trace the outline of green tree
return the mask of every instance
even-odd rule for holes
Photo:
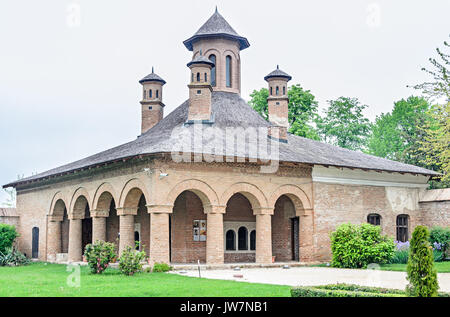
[[[425,156],[424,152],[419,151],[420,145],[419,141],[423,139],[425,133],[420,127],[429,123],[432,119],[429,113],[431,107],[429,103],[425,98],[421,97],[410,96],[409,98],[400,100],[394,103],[394,107],[391,113],[382,114],[376,118],[376,120],[372,127],[372,133],[367,142],[367,153],[381,157],[405,163],[417,165],[425,167],[431,167],[422,162]]]
[[[320,139],[315,126],[318,116],[318,103],[315,99],[314,95],[308,90],[304,90],[299,84],[291,86],[288,90],[289,104],[289,115],[288,113],[290,128],[289,132],[296,135],[316,140]],[[254,90],[252,94],[250,95],[251,99],[249,102],[250,106],[260,114],[264,119],[268,120],[268,110],[267,99],[269,95],[269,92],[267,88],[263,88],[259,90]]]
[[[357,98],[341,97],[337,99],[328,101],[329,105],[325,113],[325,115],[318,123],[321,139],[328,143],[352,150],[363,150],[365,146],[367,138],[370,132],[371,124],[369,120],[365,118],[362,112],[367,106],[360,103]]]
[[[434,267],[432,247],[429,242],[429,232],[426,226],[417,226],[414,231],[410,243],[410,251],[407,269],[407,280],[410,282],[406,288],[408,295],[416,297],[430,297],[437,296],[438,287],[437,274],[436,270]]]

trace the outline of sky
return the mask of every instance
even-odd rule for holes
[[[0,4],[0,185],[16,180],[18,175],[29,176],[88,156],[135,139],[140,132],[140,101],[142,89],[138,81],[150,73],[153,65],[156,73],[167,81],[164,90],[165,116],[188,98],[189,69],[185,66],[193,56],[181,43],[193,35],[213,13],[217,4],[220,12],[240,35],[247,37],[252,46],[241,52],[242,74],[242,97],[248,101],[251,91],[267,86],[263,78],[278,65],[293,77],[292,84],[300,84],[314,94],[322,112],[328,101],[342,96],[355,97],[368,106],[364,114],[371,120],[381,113],[391,111],[394,102],[418,92],[406,86],[423,82],[429,78],[420,68],[428,65],[428,58],[436,56],[435,49],[450,39],[450,0],[420,1],[404,0],[384,1],[345,0],[341,1],[257,0],[182,0],[132,0],[128,1],[86,0],[2,0]],[[8,196],[0,189],[0,206]]]

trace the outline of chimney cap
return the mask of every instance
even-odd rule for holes
[[[154,73],[154,69],[152,66],[152,73],[148,75],[139,81],[139,83],[144,84],[142,83],[149,82],[159,82],[163,85],[167,84],[166,83],[166,81],[156,74]]]
[[[274,78],[284,78],[288,80],[286,81],[290,81],[293,78],[285,72],[279,69],[279,65],[277,65],[277,69],[272,72],[266,76],[265,75],[264,80],[268,81],[269,79]]]

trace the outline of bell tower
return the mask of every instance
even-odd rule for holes
[[[289,129],[288,110],[289,99],[287,94],[288,89],[287,84],[292,78],[291,76],[279,69],[278,65],[276,70],[272,72],[264,78],[268,83],[269,87],[268,108],[269,121],[273,124],[269,132],[269,137],[277,139],[281,142],[287,142],[287,130]]]
[[[143,98],[141,102],[140,101],[142,107],[141,112],[141,134],[143,134],[152,128],[163,119],[164,111],[165,106],[162,101],[163,87],[166,83],[161,77],[154,73],[154,70],[152,66],[152,73],[145,77],[138,82],[143,86]]]
[[[201,50],[204,56],[213,62],[215,66],[211,70],[211,84],[213,91],[219,91],[236,93],[240,94],[241,90],[241,67],[240,52],[250,46],[249,42],[246,38],[239,35],[230,25],[218,11],[217,7],[215,12],[201,28],[190,38],[183,42],[187,49],[193,52],[193,59],[200,55]]]

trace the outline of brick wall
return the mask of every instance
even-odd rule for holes
[[[295,209],[293,204],[291,200],[287,196],[283,196],[276,202],[274,214],[272,217],[272,252],[273,256],[276,256],[276,261],[290,261],[293,259],[292,248],[292,226],[291,219],[296,217]]]

